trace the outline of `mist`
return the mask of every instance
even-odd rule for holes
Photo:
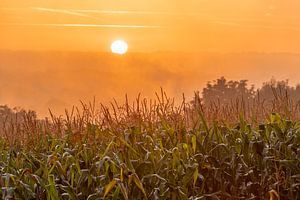
[[[257,53],[238,53],[234,54],[208,53],[200,53],[196,54],[168,52],[146,53],[131,53],[124,56],[118,56],[107,53],[102,53],[31,51],[0,51],[0,104],[35,110],[40,117],[48,116],[49,107],[55,114],[63,114],[65,109],[80,105],[80,101],[90,102],[95,97],[97,102],[108,103],[114,99],[121,102],[125,100],[126,93],[131,101],[140,93],[143,97],[154,98],[161,86],[170,97],[175,97],[176,100],[180,101],[184,92],[187,99],[192,99],[194,91],[201,91],[208,81],[224,76],[229,80],[238,80],[245,79],[249,80],[249,84],[254,84],[257,88],[264,82],[274,78],[281,80],[289,79],[291,85],[296,85],[299,75],[300,55],[284,53],[271,54]]]

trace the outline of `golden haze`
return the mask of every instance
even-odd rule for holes
[[[151,1],[141,0],[114,1],[78,0],[52,0],[48,1],[28,0],[1,0],[0,5],[0,41],[2,49],[51,50],[94,51],[108,51],[110,42],[117,38],[125,38],[129,43],[133,52],[172,51],[186,51],[190,52],[201,51],[234,52],[238,51],[281,52],[300,52],[300,46],[294,41],[299,41],[300,35],[299,13],[300,1],[288,0],[284,1],[276,0],[191,0],[187,1],[179,0],[155,0]]]
[[[122,99],[127,92],[132,98],[142,91],[145,96],[150,96],[162,86],[170,94],[180,98],[182,92],[186,92],[187,96],[191,97],[194,91],[202,88],[207,81],[225,76],[229,79],[249,79],[258,86],[263,82],[273,77],[280,79],[289,79],[295,84],[299,76],[300,56],[300,46],[298,42],[300,38],[300,15],[298,11],[300,7],[300,1],[290,0],[283,1],[279,0],[154,0],[120,0],[116,1],[80,0],[0,0],[0,82],[0,104],[7,104],[37,110],[40,115],[46,115],[48,106],[60,113],[65,108],[79,103],[79,99],[91,100],[95,94],[99,101],[107,102],[113,98]],[[127,40],[129,47],[129,53],[121,58],[109,54],[111,42],[117,39]]]

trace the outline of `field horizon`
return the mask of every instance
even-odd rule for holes
[[[99,52],[42,51],[22,51],[0,50],[0,84],[7,90],[0,92],[0,103],[32,110],[36,110],[39,116],[48,116],[48,108],[53,109],[53,113],[63,114],[65,108],[70,108],[80,104],[79,100],[89,101],[96,97],[99,102],[108,103],[115,98],[119,101],[123,101],[126,93],[133,100],[140,92],[144,97],[154,98],[156,93],[162,86],[166,92],[180,101],[183,92],[187,98],[192,98],[195,91],[202,90],[208,82],[224,76],[229,80],[249,80],[249,85],[253,84],[258,88],[264,82],[274,78],[281,80],[289,79],[291,85],[297,85],[297,73],[300,62],[300,54],[290,53],[257,53],[253,52],[243,53],[214,53],[210,52],[202,53],[165,52],[143,53],[129,53],[123,56],[113,55],[109,53]],[[22,85],[16,84],[20,81],[24,82]],[[252,68],[257,69],[254,74]]]
[[[259,98],[254,100],[254,104],[249,104],[241,99],[227,104],[218,104],[218,99],[211,104],[201,100],[199,96],[195,96],[193,103],[184,101],[178,107],[162,90],[157,95],[157,101],[153,102],[138,97],[133,105],[127,101],[123,104],[113,103],[109,106],[101,105],[98,109],[95,101],[82,105],[82,110],[74,108],[66,112],[64,116],[51,115],[50,119],[38,120],[32,112],[22,112],[6,117],[0,114],[0,160],[0,187],[0,195],[5,199],[81,200],[106,199],[173,199],[171,200],[252,198],[267,199],[299,199],[299,191],[299,152],[300,130],[299,115],[300,111],[299,102],[290,101],[282,89],[277,87],[273,94],[274,99],[267,104]],[[228,82],[225,88],[236,83]],[[248,90],[241,92],[246,95]]]

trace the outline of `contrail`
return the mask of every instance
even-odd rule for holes
[[[160,28],[161,26],[142,25],[129,25],[111,24],[47,24],[43,24],[25,23],[1,23],[1,25],[16,26],[39,26],[58,27],[78,27],[97,28],[124,28],[137,29],[141,28],[150,29]]]
[[[72,15],[86,17],[93,17],[82,13],[94,13],[111,14],[130,15],[130,14],[137,15],[169,15],[174,16],[179,15],[177,16],[188,15],[203,15],[203,13],[197,12],[188,12],[183,13],[179,12],[175,12],[157,11],[147,11],[117,10],[107,10],[87,9],[62,9],[54,8],[38,7],[20,8],[16,8],[0,7],[0,10],[12,10],[12,11],[16,10],[31,9],[36,11],[45,12],[59,13]]]
[[[43,12],[47,12],[58,13],[70,15],[84,17],[96,19],[98,19],[98,18],[88,15],[80,13],[81,12],[76,12],[71,10],[63,9],[56,9],[48,8],[36,7],[32,7],[31,9]]]
[[[79,9],[73,10],[71,8],[71,11],[73,11],[81,13],[95,13],[110,14],[114,14],[127,15],[131,14],[138,15],[195,15],[195,13],[180,13],[168,12],[164,12],[146,11],[138,11],[120,10],[97,10],[93,9],[77,10]]]
[[[183,13],[179,12],[175,12],[155,11],[140,11],[120,10],[107,10],[87,9],[59,9],[49,8],[33,7],[32,9],[38,10],[40,11],[51,12],[62,13],[67,14],[80,16],[85,17],[93,17],[85,14],[84,13],[105,14],[109,14],[128,15],[161,15],[180,16],[201,16],[205,15],[203,13],[195,12]]]
[[[37,23],[0,23],[0,25],[5,26],[31,26],[60,27],[72,27],[76,28],[76,27],[97,28],[118,28],[139,29],[151,29],[164,28],[168,28],[168,27],[168,26],[148,25],[141,25],[121,24],[55,24],[47,23],[45,24],[41,23],[35,24]],[[294,30],[299,31],[300,27],[294,26],[270,26],[250,25],[245,25],[229,22],[225,22],[215,21],[212,23],[216,23],[221,25],[232,26],[236,26],[242,28],[256,28],[254,29],[260,28],[264,29],[283,30]],[[171,27],[169,27],[169,28],[173,28]]]
[[[269,21],[269,19],[265,18],[244,18],[236,17],[238,18],[228,17],[224,17],[222,18],[210,15],[204,12],[178,12],[156,11],[145,11],[123,10],[112,10],[90,9],[66,9],[68,8],[60,9],[53,8],[37,7],[29,7],[29,9],[30,9],[34,11],[54,13],[58,13],[70,15],[83,17],[95,19],[101,19],[98,17],[96,17],[88,14],[96,14],[119,15],[155,15],[185,17],[202,17],[201,19],[205,20],[214,21],[218,21],[223,22],[224,20],[229,21],[229,20],[233,22],[233,23],[246,22]],[[11,11],[24,10],[28,9],[28,8],[16,8],[0,7],[0,11],[3,10]],[[289,20],[294,19],[293,17],[285,16],[281,16],[280,18],[282,19]],[[235,24],[230,24],[233,25]]]

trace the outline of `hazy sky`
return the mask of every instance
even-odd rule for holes
[[[290,79],[292,84],[298,83],[300,60],[300,0],[0,0],[0,105],[7,104],[35,110],[42,115],[46,115],[49,107],[60,113],[66,108],[77,104],[80,100],[91,100],[95,94],[100,101],[108,102],[113,98],[123,98],[127,92],[132,98],[140,92],[149,97],[162,86],[172,96],[181,97],[182,92],[186,92],[187,98],[191,98],[194,90],[200,90],[207,82],[223,76],[229,79],[248,79],[257,86],[273,77],[280,79]],[[110,53],[99,53],[110,51],[110,44],[117,39],[127,40],[129,47],[129,54],[117,58]],[[41,51],[17,51],[19,50],[43,50]]]
[[[21,49],[48,50],[97,51],[108,51],[110,43],[115,39],[121,38],[129,42],[130,51],[135,52],[168,51],[187,51],[191,52],[200,51],[229,52],[251,51],[268,52],[300,52],[300,46],[298,42],[300,38],[300,0],[294,0],[158,0],[35,0],[0,0],[0,48],[17,50]]]
[[[79,100],[90,101],[95,95],[98,101],[106,104],[114,98],[123,103],[127,93],[131,101],[141,92],[143,97],[154,98],[161,86],[170,97],[174,97],[180,102],[183,91],[189,101],[193,98],[193,91],[201,91],[207,82],[224,76],[229,80],[237,80],[248,79],[250,84],[254,84],[259,88],[263,82],[275,77],[279,80],[289,79],[292,86],[299,82],[300,54],[276,53],[272,54],[254,53],[234,53],[230,54],[212,53],[187,54],[179,53],[132,53],[125,56],[116,56],[109,53],[52,52],[44,52],[0,51],[0,105],[7,104],[12,107],[16,106],[37,111],[40,116],[46,116],[49,108],[56,113],[64,114],[64,108],[70,108],[74,105],[79,105]]]

